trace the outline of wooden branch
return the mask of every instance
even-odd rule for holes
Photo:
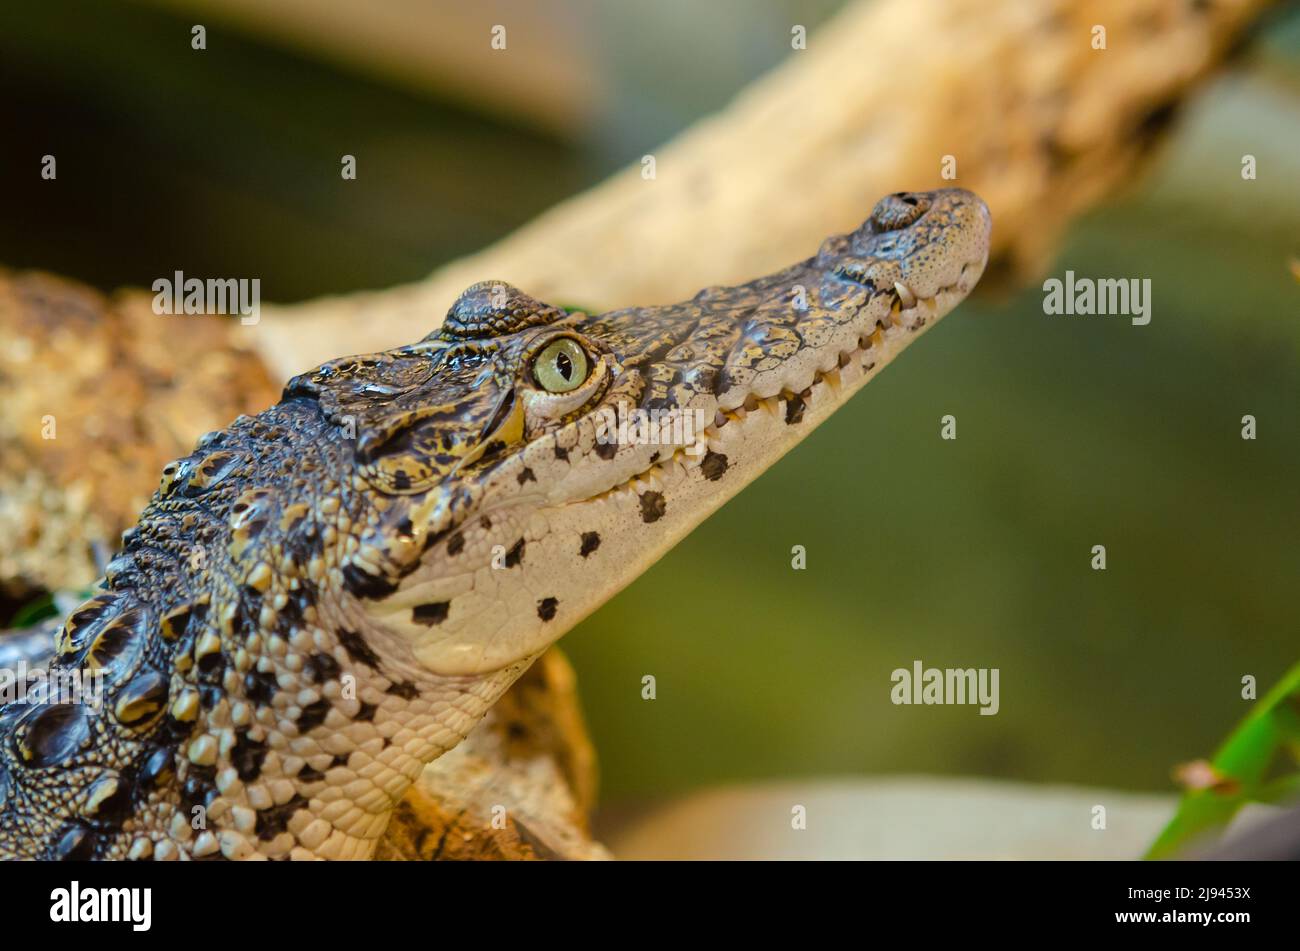
[[[595,756],[579,710],[573,670],[557,648],[550,649],[526,672],[461,744],[429,765],[399,806],[375,856],[381,859],[609,859],[609,852],[590,839],[588,818],[595,802]]]
[[[743,280],[811,254],[826,235],[857,226],[882,194],[958,183],[985,197],[994,215],[994,269],[1016,277],[1038,270],[1074,217],[1132,181],[1178,103],[1220,62],[1269,0],[1088,0],[882,0],[852,4],[723,111],[654,152],[656,176],[646,180],[638,164],[553,210],[481,253],[447,264],[421,283],[268,310],[253,342],[276,373],[284,378],[329,358],[409,343],[435,328],[458,293],[478,279],[504,279],[543,299],[598,309],[685,299],[706,286]],[[1094,49],[1094,27],[1104,27],[1106,49]],[[955,163],[955,179],[942,177],[946,155]]]
[[[408,343],[435,328],[460,289],[482,278],[506,279],[545,299],[597,309],[686,298],[708,285],[742,280],[810,254],[827,234],[857,226],[877,198],[888,192],[958,183],[982,194],[994,210],[994,257],[1007,275],[1026,274],[1040,266],[1071,219],[1131,180],[1179,102],[1224,56],[1268,0],[1104,0],[1027,3],[1022,0],[884,0],[854,4],[728,108],[655,152],[655,178],[643,178],[640,164],[560,206],[490,249],[445,266],[421,284],[267,309],[257,328],[186,320],[184,334],[170,337],[138,291],[107,301],[87,289],[54,279],[0,274],[0,375],[21,395],[0,410],[0,524],[10,541],[0,580],[54,588],[84,585],[93,571],[87,552],[115,542],[167,460],[186,451],[202,432],[269,403],[277,381],[332,357]],[[403,805],[383,849],[391,857],[595,857],[605,855],[585,831],[596,772],[566,664],[553,652],[543,658],[461,748],[432,765]],[[58,452],[33,441],[32,419],[60,413]],[[1106,29],[1106,49],[1093,49],[1094,26]],[[490,822],[500,804],[510,820],[499,830]],[[70,471],[85,478],[69,492]],[[266,365],[246,360],[251,346]],[[950,159],[956,177],[941,175]]]
[[[0,435],[0,595],[19,601],[39,590],[82,590],[91,585],[157,487],[163,465],[190,452],[201,434],[225,427],[239,414],[255,414],[275,402],[280,389],[257,357],[232,332],[228,318],[158,317],[151,309],[152,294],[127,290],[108,297],[86,286],[40,272],[11,273],[0,269]]]

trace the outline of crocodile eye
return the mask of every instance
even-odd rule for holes
[[[535,379],[542,388],[551,393],[565,393],[575,389],[587,380],[590,370],[590,363],[586,354],[580,345],[571,338],[558,338],[546,346],[535,359],[532,368]]]

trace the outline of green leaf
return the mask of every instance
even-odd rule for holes
[[[18,609],[11,622],[11,628],[18,629],[29,627],[48,619],[57,615],[58,611],[55,605],[53,593],[47,592],[28,602]]]
[[[1185,794],[1174,817],[1146,853],[1148,859],[1169,858],[1194,840],[1225,827],[1240,808],[1248,802],[1271,803],[1289,798],[1300,792],[1300,773],[1297,769],[1297,753],[1300,749],[1300,664],[1296,664],[1238,726],[1215,754],[1211,764],[1224,781],[1212,788],[1191,790]],[[1289,771],[1279,777],[1270,774],[1280,759]]]

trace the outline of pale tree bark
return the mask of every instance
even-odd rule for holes
[[[479,253],[447,264],[420,283],[267,310],[251,341],[275,372],[285,377],[329,358],[409,343],[437,327],[457,294],[475,280],[504,279],[541,298],[598,310],[684,299],[706,286],[745,280],[811,254],[826,235],[856,227],[884,193],[954,184],[979,192],[994,212],[994,270],[1017,277],[1040,268],[1071,219],[1132,181],[1173,111],[1196,83],[1217,67],[1269,0],[881,0],[852,4],[728,107],[653,152],[655,178],[646,178],[639,162]]]

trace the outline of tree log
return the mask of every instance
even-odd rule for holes
[[[443,266],[423,282],[265,310],[253,344],[284,378],[327,359],[409,343],[436,328],[460,290],[481,279],[503,279],[544,300],[597,310],[684,300],[706,286],[746,280],[812,254],[827,235],[857,227],[880,195],[957,184],[980,193],[994,213],[991,276],[1025,277],[1043,267],[1070,221],[1133,180],[1181,102],[1231,51],[1269,0],[1046,0],[866,0],[852,4],[808,38],[808,46],[748,88],[723,113],[706,119],[654,152],[655,178],[648,179],[639,162],[483,251]],[[1104,28],[1105,49],[1094,48],[1097,27]]]

